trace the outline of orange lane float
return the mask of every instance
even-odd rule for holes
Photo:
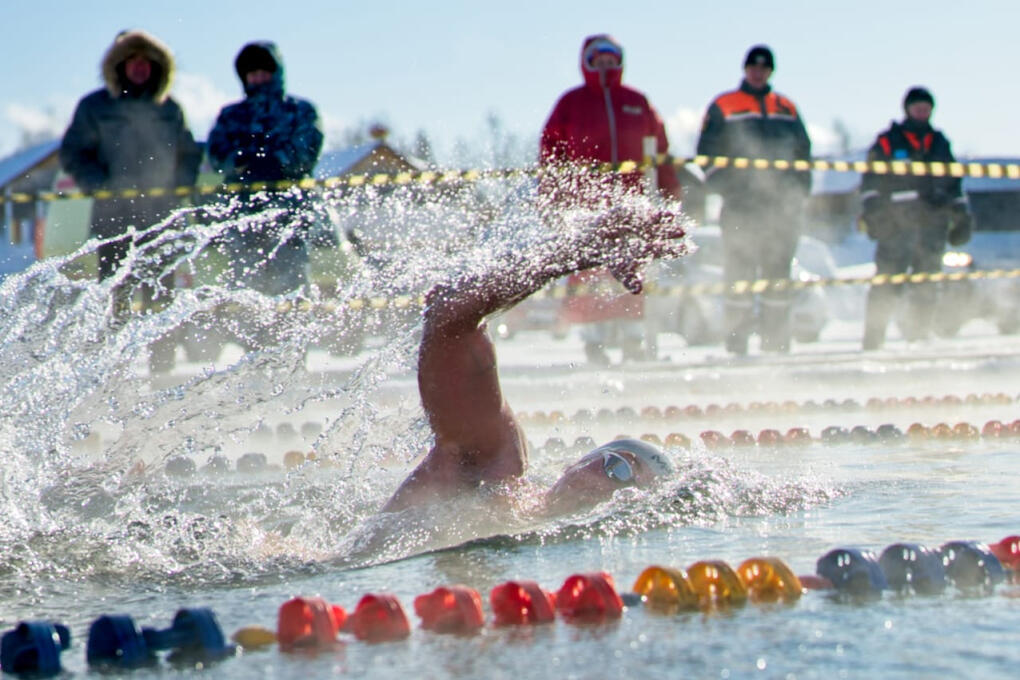
[[[684,570],[654,565],[643,570],[636,580],[632,589],[634,593],[640,596],[643,603],[654,610],[668,613],[681,610],[696,609],[699,605],[699,598],[687,574]]]
[[[929,429],[921,423],[915,422],[908,427],[907,434],[908,438],[914,441],[923,441],[931,438],[931,433]]]
[[[736,572],[745,586],[748,598],[753,602],[793,602],[800,598],[804,589],[801,581],[783,561],[775,557],[759,557],[747,559],[739,565]]]
[[[422,620],[422,629],[443,633],[453,633],[468,634],[476,632],[484,626],[481,597],[477,591],[461,584],[438,588],[430,593],[417,596],[414,601],[414,610]]]
[[[700,606],[704,609],[717,607],[743,605],[747,599],[747,590],[740,578],[727,563],[720,560],[697,561],[686,570],[691,583],[699,599]]]
[[[959,422],[953,428],[953,434],[956,439],[967,440],[971,440],[978,439],[980,435],[976,427],[967,422]]]
[[[668,405],[664,410],[663,414],[665,419],[672,420],[676,420],[681,418],[683,414],[683,410],[675,405]]]
[[[555,618],[556,605],[553,594],[543,590],[535,581],[508,581],[493,588],[490,592],[490,602],[495,625],[519,625],[538,624],[552,622]]]
[[[775,446],[781,444],[783,440],[782,435],[778,430],[772,429],[762,429],[759,433],[757,441],[760,446]]]
[[[681,433],[673,432],[668,434],[663,444],[668,448],[689,448],[691,444],[691,440],[686,436]]]
[[[651,420],[663,420],[663,413],[658,407],[652,406],[647,406],[641,410],[640,415],[642,419]]]
[[[661,438],[657,435],[653,433],[644,433],[639,438],[640,440],[654,445],[659,447],[663,447],[663,442]]]
[[[556,609],[565,619],[573,621],[595,621],[619,618],[623,610],[623,602],[616,590],[612,577],[605,571],[570,575],[555,596]]]

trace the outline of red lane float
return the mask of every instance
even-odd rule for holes
[[[731,442],[725,435],[718,431],[714,430],[707,430],[700,433],[700,437],[707,448],[711,450],[715,450],[729,446]]]
[[[798,445],[807,445],[813,441],[811,434],[807,428],[799,427],[789,428],[782,441],[787,444]]]
[[[278,612],[277,638],[282,648],[327,646],[336,642],[338,633],[342,630],[347,619],[347,614],[343,608],[326,602],[321,598],[310,598],[296,597],[282,604]]]
[[[354,612],[349,617],[343,631],[352,633],[359,640],[370,642],[380,642],[404,639],[410,635],[410,626],[404,610],[393,594],[367,594],[361,598]]]
[[[738,429],[731,434],[730,438],[734,446],[752,446],[756,444],[755,437],[748,430]]]
[[[438,588],[430,593],[417,596],[414,601],[414,610],[422,620],[422,628],[442,633],[457,633],[466,634],[476,632],[484,626],[481,597],[477,591],[461,584]]]
[[[622,614],[623,602],[616,590],[612,577],[605,571],[570,575],[555,596],[556,609],[565,619],[577,621],[594,621],[619,618]]]
[[[523,625],[547,623],[555,619],[556,605],[553,594],[543,590],[535,581],[508,581],[493,588],[490,593],[490,602],[495,625]]]
[[[1017,579],[1020,574],[1020,535],[1011,535],[994,544],[989,545],[991,552],[999,559],[1003,566],[1012,572],[1013,581]]]

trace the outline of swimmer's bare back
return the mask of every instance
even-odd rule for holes
[[[672,212],[616,208],[596,218],[587,228],[549,240],[527,253],[516,253],[490,271],[435,286],[427,296],[419,358],[418,381],[423,407],[435,436],[435,445],[382,509],[395,511],[437,501],[484,484],[496,484],[520,477],[526,470],[527,454],[523,433],[500,389],[494,347],[484,329],[484,317],[519,302],[548,283],[568,274],[599,266],[609,266],[628,289],[635,293],[641,290],[640,268],[653,258],[685,255],[685,244],[675,241],[685,233]]]

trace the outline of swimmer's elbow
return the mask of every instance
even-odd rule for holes
[[[437,284],[425,295],[425,306],[423,314],[423,322],[427,330],[472,330],[477,328],[484,316],[483,304],[474,298],[470,293],[449,284]]]

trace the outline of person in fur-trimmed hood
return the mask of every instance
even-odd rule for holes
[[[155,37],[141,30],[129,30],[118,34],[102,59],[101,70],[104,86],[80,99],[61,144],[60,161],[65,171],[72,176],[79,188],[86,192],[140,190],[143,195],[94,200],[89,228],[93,237],[110,240],[97,247],[99,279],[104,280],[115,274],[131,248],[134,238],[139,244],[156,237],[157,233],[149,228],[166,218],[180,202],[173,194],[158,196],[144,195],[150,189],[194,185],[203,153],[188,128],[181,108],[169,95],[175,68],[173,56],[168,47]],[[135,282],[147,276],[142,272],[134,272],[115,290],[114,313],[121,316],[129,310]],[[153,287],[142,286],[144,305],[150,305],[155,295]],[[173,359],[171,355],[154,363],[162,366]],[[141,237],[126,236],[132,227]],[[164,285],[170,285],[172,276],[166,275]]]
[[[174,59],[168,47],[145,31],[133,30],[120,33],[104,55],[100,66],[105,87],[86,95],[79,103],[61,144],[60,159],[63,166],[83,191],[167,188],[195,184],[202,153],[187,126],[181,108],[169,95],[174,73]],[[165,217],[179,200],[171,196],[124,199],[96,200],[92,210],[91,231],[94,236],[108,238],[127,232],[131,225],[140,231]],[[100,246],[100,280],[112,276],[123,258],[127,245],[126,241]]]

